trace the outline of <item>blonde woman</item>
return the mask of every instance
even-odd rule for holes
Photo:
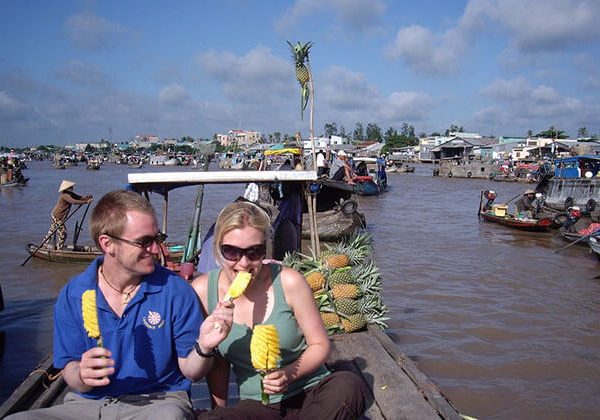
[[[324,364],[330,353],[330,343],[315,304],[312,292],[303,276],[296,271],[264,260],[270,223],[268,215],[257,205],[247,202],[236,202],[223,209],[217,219],[214,238],[215,255],[221,268],[196,278],[192,285],[199,297],[205,314],[210,314],[225,294],[239,271],[250,272],[252,279],[244,294],[235,300],[233,324],[228,336],[217,348],[213,367],[207,377],[214,409],[199,415],[200,418],[255,419],[301,418],[357,418],[364,411],[366,391],[362,379],[350,372],[330,372]],[[275,324],[279,334],[282,358],[281,367],[265,376],[263,381],[264,391],[270,395],[270,405],[261,404],[260,376],[252,366],[250,358],[250,340],[253,327],[258,324]],[[229,374],[230,368],[234,371],[241,401],[233,407],[227,407]]]

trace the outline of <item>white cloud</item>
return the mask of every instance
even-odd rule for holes
[[[61,68],[55,71],[55,74],[59,77],[69,81],[74,84],[80,87],[95,87],[97,88],[109,86],[109,77],[103,72],[99,66],[81,62],[79,61],[71,61]]]
[[[163,88],[159,94],[159,99],[161,103],[170,104],[176,104],[180,102],[185,101],[188,97],[186,90],[181,85],[177,84],[173,84]]]
[[[381,24],[381,18],[386,9],[385,3],[380,0],[332,0],[328,1],[316,0],[297,0],[292,7],[287,10],[277,23],[278,30],[283,31],[292,26],[299,25],[301,21],[311,16],[325,12],[330,12],[333,16],[333,20],[338,28],[344,28],[349,29],[353,32],[366,32],[377,31]]]
[[[97,16],[90,14],[79,14],[71,16],[65,21],[64,28],[69,39],[78,47],[92,50],[110,47],[116,40],[116,38],[128,33],[125,27],[117,23],[110,22],[102,17]]]

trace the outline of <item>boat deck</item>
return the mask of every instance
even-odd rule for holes
[[[371,391],[371,395],[367,402],[367,410],[362,418],[376,420],[395,419],[461,419],[460,414],[452,404],[441,394],[439,390],[393,342],[385,333],[376,328],[356,333],[332,336],[333,351],[328,364],[333,370],[351,370],[361,376]],[[50,359],[46,359],[21,385],[0,408],[0,418],[17,411],[49,406],[62,401],[62,396],[67,390],[61,375],[48,384],[48,374],[57,374],[52,368]],[[206,382],[202,381],[192,386],[192,400],[196,408],[206,408],[211,407]],[[234,403],[237,399],[236,385],[230,382],[230,403]]]

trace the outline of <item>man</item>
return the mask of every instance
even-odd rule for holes
[[[60,194],[58,199],[51,213],[51,224],[48,232],[43,242],[45,242],[56,233],[58,237],[57,249],[63,249],[67,236],[67,230],[65,225],[65,221],[73,204],[79,205],[91,203],[93,199],[91,195],[82,197],[73,192],[74,182],[66,180],[63,180],[60,185],[58,191]]]
[[[344,180],[347,184],[355,184],[354,180],[353,180],[355,176],[351,167],[348,161],[348,157],[346,153],[341,149],[337,154],[341,166],[337,169],[332,178],[334,180],[340,181]]]
[[[536,193],[532,189],[528,189],[515,203],[518,218],[532,218],[535,207],[534,201],[536,200]]]
[[[320,177],[324,175],[327,175],[328,173],[327,163],[325,153],[323,150],[319,150],[319,151],[316,156],[317,170],[317,176]]]
[[[233,318],[232,303],[219,303],[216,316],[210,315],[201,326],[202,317],[196,295],[187,282],[156,263],[156,256],[165,237],[159,230],[155,213],[150,203],[137,193],[129,191],[115,191],[107,194],[98,202],[91,217],[91,235],[103,253],[82,273],[74,278],[61,290],[55,306],[54,323],[54,366],[63,369],[62,373],[71,390],[65,397],[63,405],[16,414],[14,418],[98,419],[102,418],[153,419],[192,419],[194,415],[189,397],[191,383],[205,375],[212,366],[215,347],[228,335]],[[96,292],[97,320],[101,341],[87,336],[82,313],[82,296],[88,289]]]

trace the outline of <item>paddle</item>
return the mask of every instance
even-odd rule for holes
[[[554,251],[555,252],[557,253],[572,246],[573,245],[583,240],[595,235],[599,233],[600,229],[598,229],[591,232],[591,233],[581,237],[574,241],[559,249]]]
[[[76,224],[76,228],[74,233],[73,244],[73,249],[75,249],[77,244],[78,238],[82,228],[84,220],[85,220],[87,213],[89,209],[90,203],[87,203],[86,209],[78,226]]]
[[[43,247],[46,243],[63,224],[80,209],[82,205],[78,205],[78,207],[74,210],[57,226],[55,228],[36,249],[32,252],[30,252],[30,255],[21,264],[21,266],[24,266],[33,256],[37,251]]]

